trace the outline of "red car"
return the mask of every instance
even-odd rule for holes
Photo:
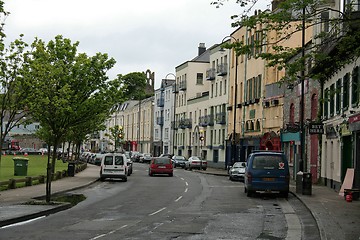
[[[166,157],[156,157],[151,160],[149,167],[149,176],[153,176],[155,174],[168,174],[171,178],[173,175],[173,165],[171,159]]]

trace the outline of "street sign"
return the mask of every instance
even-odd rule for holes
[[[309,123],[309,134],[324,134],[324,128],[322,123]]]

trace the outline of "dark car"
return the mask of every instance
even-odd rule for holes
[[[245,174],[244,186],[245,186],[244,190],[249,198],[253,193],[257,191],[274,192],[278,192],[286,197],[288,196],[289,190],[290,175],[289,171],[289,167],[287,159],[284,153],[282,152],[267,151],[257,151],[252,153],[248,156],[246,169]]]
[[[180,167],[185,168],[185,164],[188,160],[183,156],[176,155],[172,157],[172,161],[175,168],[178,167]]]
[[[164,157],[156,157],[152,159],[149,166],[149,176],[153,176],[155,174],[168,174],[171,178],[173,175],[173,165],[170,158]]]

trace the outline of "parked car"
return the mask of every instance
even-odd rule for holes
[[[244,181],[246,166],[246,162],[235,162],[233,166],[230,168],[229,173],[229,178],[231,181],[236,180]]]
[[[176,155],[172,157],[172,162],[174,166],[174,168],[179,167],[185,168],[185,164],[188,160],[183,156]]]
[[[48,153],[48,149],[46,148],[40,148],[39,151],[40,152],[43,154],[47,154]]]
[[[171,159],[173,156],[172,154],[166,153],[164,154],[162,154],[158,157],[167,157]]]
[[[108,153],[103,156],[101,163],[100,174],[100,180],[103,181],[107,178],[119,178],[126,182],[127,180],[128,173],[127,158],[125,154],[119,153]]]
[[[130,151],[130,157],[133,162],[136,162],[137,155],[140,153],[136,151],[132,151],[131,153]]]
[[[206,160],[202,160],[200,157],[196,156],[191,156],[185,164],[185,170],[189,169],[190,170],[194,169],[205,170],[207,169],[207,162]]]
[[[126,151],[124,153],[127,158],[128,174],[129,177],[132,173],[133,171],[133,163],[130,156],[130,152]]]
[[[290,175],[288,162],[286,156],[283,152],[265,151],[257,151],[252,153],[248,156],[244,182],[245,190],[244,190],[248,197],[257,191],[274,192],[278,192],[286,197],[288,196],[289,190]]]
[[[173,165],[170,158],[164,157],[156,157],[152,159],[149,166],[149,171],[148,169],[149,176],[153,176],[155,174],[168,174],[171,178],[173,175]]]
[[[32,148],[23,148],[20,150],[20,154],[36,155],[38,155],[42,154],[39,150]]]
[[[150,163],[150,162],[152,159],[152,155],[149,153],[145,153],[141,155],[140,158],[139,162],[144,163]]]
[[[102,165],[101,164],[102,159],[104,155],[105,154],[98,153],[96,154],[95,155],[94,160],[94,164],[98,166]]]

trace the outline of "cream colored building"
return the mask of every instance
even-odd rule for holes
[[[280,85],[280,79],[285,75],[284,70],[280,70],[274,67],[267,67],[267,62],[260,58],[256,58],[257,55],[264,52],[272,52],[272,46],[267,45],[278,40],[278,44],[291,47],[300,46],[301,42],[301,33],[296,33],[289,39],[279,41],[282,36],[275,34],[275,32],[271,32],[264,36],[260,25],[255,29],[248,29],[244,27],[239,28],[231,34],[231,42],[241,42],[250,45],[257,41],[268,44],[262,47],[256,48],[252,48],[250,54],[240,55],[237,59],[232,49],[230,69],[230,88],[229,103],[232,103],[235,95],[234,90],[236,87],[235,82],[237,82],[236,119],[235,127],[237,136],[233,137],[234,121],[234,111],[233,106],[229,114],[229,120],[230,124],[228,126],[229,142],[235,142],[236,146],[235,155],[230,161],[245,161],[247,156],[253,150],[258,149],[281,150],[280,131],[283,126],[283,107],[284,85]]]
[[[224,53],[220,51],[220,45],[215,45],[209,49],[206,49],[204,44],[200,44],[199,49],[198,56],[176,67],[176,85],[179,86],[179,91],[176,95],[176,101],[175,130],[175,154],[187,157],[195,155],[200,156],[208,161],[209,166],[219,166],[223,167],[225,163],[225,144],[227,133],[227,115],[226,115],[228,87],[228,69],[229,57],[227,51]]]

